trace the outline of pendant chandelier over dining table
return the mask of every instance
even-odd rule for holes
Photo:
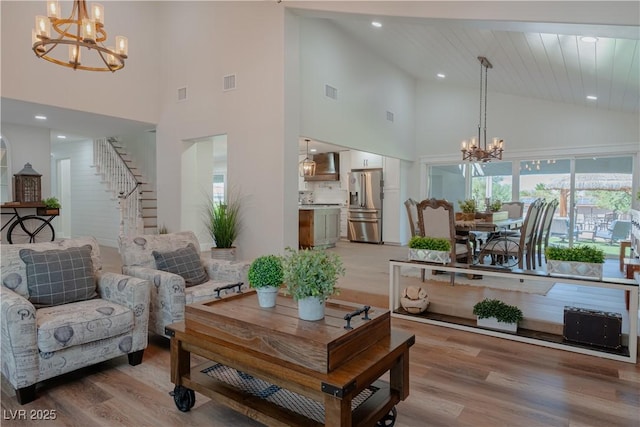
[[[107,39],[107,34],[104,28],[104,7],[97,3],[91,3],[90,14],[85,0],[74,0],[71,14],[67,19],[61,18],[60,4],[58,0],[48,0],[47,5],[47,16],[36,15],[36,25],[32,32],[32,49],[38,57],[59,65],[76,69],[91,71],[109,71],[114,72],[123,68],[128,54],[128,41],[126,37],[120,36],[115,36],[115,47],[105,47],[104,43]],[[59,45],[68,45],[68,60],[63,59],[65,54],[56,49]],[[58,34],[52,37],[52,29]],[[82,57],[83,49],[85,55]],[[93,53],[92,57],[88,56]]]
[[[478,125],[478,137],[473,137],[468,141],[463,141],[461,145],[462,160],[488,162],[493,159],[502,160],[502,156],[504,148],[504,141],[499,138],[493,138],[491,144],[487,145],[487,129],[486,125],[487,115],[487,81],[488,69],[493,67],[489,60],[485,57],[479,55],[478,59],[480,63],[480,115]],[[484,88],[483,85],[483,77],[484,79]]]

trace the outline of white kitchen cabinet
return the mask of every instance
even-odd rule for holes
[[[383,168],[383,156],[371,153],[354,150],[350,150],[350,159],[351,169],[366,169]]]
[[[349,175],[348,175],[351,170],[351,158],[349,150],[339,152],[340,164],[340,188],[343,190],[348,190],[348,183]]]
[[[347,239],[348,237],[348,208],[346,207],[341,207],[340,210],[340,238],[343,239]]]

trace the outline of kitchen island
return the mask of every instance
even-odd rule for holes
[[[310,204],[308,205],[299,205],[299,248],[322,248],[335,247],[340,235],[340,205],[335,205]]]

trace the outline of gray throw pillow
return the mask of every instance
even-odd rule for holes
[[[96,284],[91,254],[92,248],[90,244],[85,246],[65,249],[48,250],[39,252],[31,249],[21,249],[18,254],[26,265],[27,286],[29,293],[29,301],[37,307],[44,307],[53,306],[91,299],[97,297]]]
[[[208,281],[208,276],[201,262],[199,252],[191,242],[187,247],[178,249],[170,252],[163,252],[153,251],[152,253],[156,262],[156,269],[180,275],[184,278],[186,287],[197,285]]]

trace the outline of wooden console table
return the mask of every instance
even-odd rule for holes
[[[550,276],[543,272],[524,270],[504,270],[492,268],[483,268],[471,267],[464,264],[439,264],[405,260],[390,260],[389,306],[391,316],[419,322],[441,326],[533,344],[552,348],[632,363],[637,363],[638,338],[639,283],[633,279],[623,279],[605,278],[601,281]],[[577,345],[534,337],[507,333],[461,324],[433,319],[419,315],[404,314],[401,309],[400,298],[401,294],[400,283],[400,267],[410,267],[456,273],[477,274],[513,279],[514,281],[525,280],[530,280],[556,282],[594,287],[624,290],[629,296],[629,326],[627,354],[619,354],[596,348]]]
[[[246,293],[186,306],[185,322],[171,324],[165,329],[171,337],[171,381],[175,384],[174,400],[180,410],[187,411],[195,404],[195,391],[265,424],[281,426],[354,426],[393,425],[396,413],[395,405],[409,396],[409,349],[414,343],[415,335],[390,329],[390,315],[387,309],[370,308],[365,320],[361,313],[350,320],[351,329],[346,329],[345,316],[354,312],[355,305],[328,301],[325,319],[315,322],[298,320],[296,302],[279,294],[276,307],[267,309],[259,308],[254,290]],[[321,415],[315,417],[297,409],[301,401],[317,406]],[[190,367],[191,352],[209,360],[198,366]],[[253,392],[244,384],[260,381],[259,392]],[[287,393],[277,402],[268,397],[283,390]],[[379,380],[388,371],[389,382]],[[294,400],[293,407],[281,402]]]

